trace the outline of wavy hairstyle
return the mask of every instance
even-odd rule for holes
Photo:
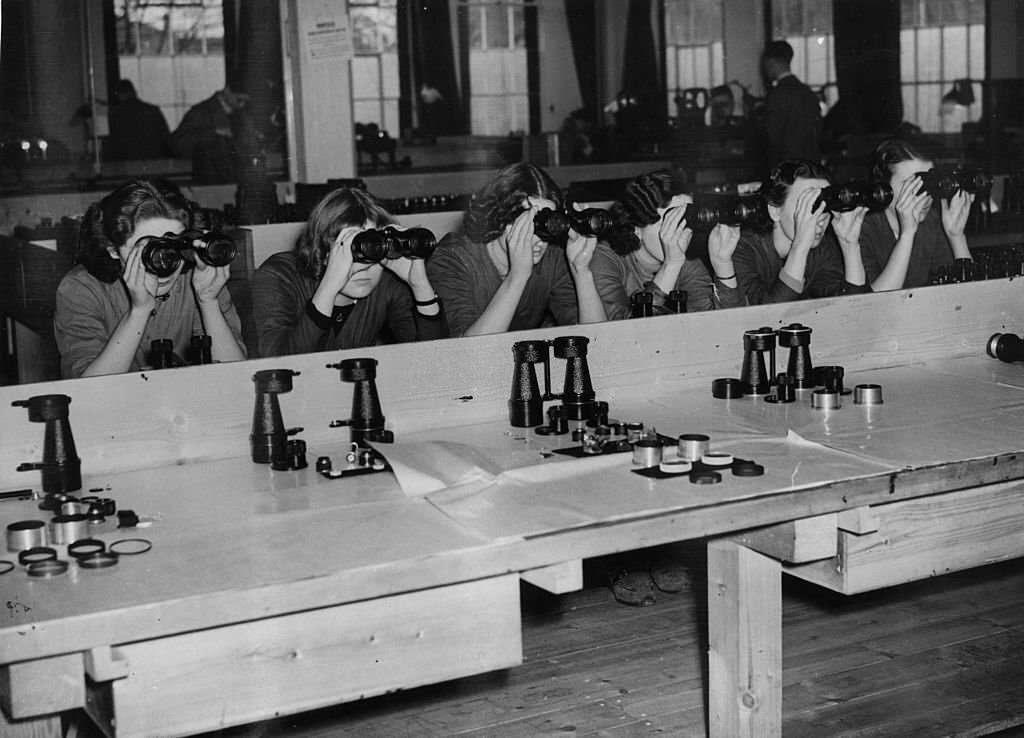
[[[641,245],[640,239],[635,229],[655,224],[661,217],[657,210],[666,206],[673,196],[673,178],[670,170],[657,170],[639,176],[627,183],[623,196],[611,206],[610,210],[614,224],[604,239],[616,254],[625,255],[639,249]]]
[[[193,228],[194,212],[193,205],[172,182],[156,179],[152,180],[132,180],[121,185],[99,201],[89,206],[81,222],[76,257],[77,263],[82,264],[92,276],[105,283],[114,283],[120,276],[124,267],[120,260],[111,256],[109,249],[124,246],[141,221],[156,218],[164,218],[180,221],[186,229]]]
[[[499,237],[504,231],[524,210],[522,203],[527,196],[541,197],[553,201],[557,209],[561,210],[564,204],[563,192],[545,171],[529,163],[517,163],[499,170],[493,178],[473,195],[463,218],[462,231],[474,243],[485,244]]]
[[[768,210],[768,205],[779,207],[783,205],[792,185],[799,179],[823,179],[831,183],[832,176],[830,172],[825,166],[809,160],[799,159],[783,160],[772,168],[767,178],[762,182],[759,192],[761,203],[759,210],[759,221],[755,229],[761,231],[770,231],[774,225]]]
[[[871,160],[870,177],[874,182],[889,182],[892,175],[892,168],[900,162],[915,159],[928,160],[932,158],[922,146],[909,140],[898,138],[891,138],[882,141],[873,151]]]
[[[317,281],[321,279],[326,269],[332,247],[338,234],[343,228],[351,226],[361,227],[368,221],[379,227],[393,223],[393,218],[376,198],[365,190],[354,188],[338,188],[325,195],[314,207],[294,246],[294,251],[298,270],[303,274]]]

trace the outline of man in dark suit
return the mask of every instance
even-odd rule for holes
[[[766,120],[769,168],[786,159],[804,159],[820,162],[821,111],[819,98],[809,87],[794,76],[790,68],[794,53],[791,44],[780,40],[769,43],[762,56],[762,69],[769,86],[766,102]]]
[[[226,85],[210,97],[195,104],[187,112],[171,136],[171,147],[176,157],[191,158],[193,165],[193,182],[198,184],[233,182],[237,180],[237,150],[235,134],[236,118],[248,101],[248,96]]]
[[[126,79],[120,79],[114,87],[114,102],[109,111],[110,132],[104,147],[104,158],[108,160],[135,160],[164,158],[170,155],[168,144],[169,128],[162,111],[158,106],[145,102],[139,98],[133,83]]]

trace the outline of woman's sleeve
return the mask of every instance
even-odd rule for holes
[[[302,298],[293,281],[299,276],[294,274],[290,280],[279,266],[269,261],[254,272],[252,284],[253,316],[257,332],[259,355],[265,357],[311,352],[317,350],[327,329],[317,324],[309,313],[308,300]],[[331,316],[320,316],[326,322]]]
[[[703,263],[697,259],[686,259],[677,278],[675,289],[680,290],[685,290],[687,294],[687,312],[699,312],[715,309],[713,286],[711,277]]]
[[[472,298],[471,281],[472,276],[464,264],[453,253],[461,244],[445,247],[445,242],[451,237],[447,236],[427,261],[427,270],[430,281],[439,297],[446,318],[446,322],[451,336],[461,336],[480,317],[481,312],[474,303]]]
[[[89,289],[79,281],[66,278],[59,284],[56,294],[54,320],[54,336],[60,356],[62,378],[75,378],[81,375],[104,349],[111,336],[103,320],[103,311],[100,302],[102,294]]]
[[[627,293],[623,278],[619,257],[606,245],[602,243],[597,246],[589,266],[599,295],[605,308],[607,320],[618,320],[630,317],[630,297]]]
[[[738,245],[733,256],[733,261],[740,290],[745,296],[749,304],[753,305],[794,301],[801,298],[801,293],[794,289],[778,276],[773,279],[763,274],[758,268],[756,247],[746,234],[742,234]]]

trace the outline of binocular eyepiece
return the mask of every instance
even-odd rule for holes
[[[950,171],[934,170],[923,172],[918,172],[914,175],[922,181],[924,190],[934,199],[949,199],[961,191],[971,194],[976,194],[987,190],[992,187],[994,180],[991,174],[977,170],[955,169]]]
[[[356,235],[351,247],[354,262],[374,264],[387,259],[408,258],[426,259],[432,254],[436,246],[435,236],[430,230],[420,227],[402,229],[392,226],[386,226],[381,229],[371,229],[363,231]]]
[[[761,210],[760,198],[756,196],[697,196],[693,202],[687,205],[686,225],[695,231],[709,231],[719,224],[740,227],[750,227],[757,224]]]
[[[184,261],[194,263],[197,257],[206,264],[215,267],[226,266],[234,260],[237,250],[233,240],[222,233],[188,230],[179,234],[167,233],[163,236],[149,236],[138,239],[142,250],[141,260],[146,271],[160,278],[168,277],[174,273]]]
[[[537,237],[549,244],[564,245],[567,241],[570,229],[585,237],[603,237],[611,228],[613,221],[608,211],[597,208],[588,208],[581,211],[560,211],[545,207],[534,215],[534,232]]]
[[[871,211],[883,210],[892,202],[894,194],[890,184],[882,182],[874,183],[848,182],[843,184],[826,187],[821,192],[813,207],[816,212],[823,202],[826,210],[839,213],[851,211],[862,206]]]

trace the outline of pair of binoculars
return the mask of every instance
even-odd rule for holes
[[[698,196],[687,206],[686,225],[695,231],[709,231],[719,224],[738,227],[754,227],[760,219],[761,203],[759,196],[755,195],[745,196],[730,196]]]
[[[991,174],[978,170],[955,169],[950,171],[932,170],[916,173],[916,177],[922,181],[924,191],[934,199],[949,199],[961,191],[971,194],[975,194],[986,191],[992,187],[994,180]]]
[[[215,267],[226,266],[234,260],[237,250],[233,240],[222,233],[188,230],[179,234],[167,233],[162,236],[150,236],[139,239],[139,244],[142,249],[141,260],[146,271],[160,278],[169,277],[185,262],[187,267],[195,263],[197,258],[206,264]]]
[[[858,207],[865,207],[870,211],[884,210],[893,200],[894,194],[890,185],[884,182],[874,183],[848,182],[843,184],[826,187],[821,192],[813,207],[815,212],[823,202],[827,211],[840,213],[852,211]]]
[[[566,243],[570,229],[585,237],[602,237],[607,234],[613,224],[611,216],[606,210],[595,208],[588,208],[581,211],[560,211],[545,207],[534,216],[534,232],[537,237],[550,244],[562,245]]]
[[[374,264],[387,259],[408,258],[426,259],[432,254],[436,246],[436,240],[434,234],[426,228],[416,227],[403,230],[392,226],[387,226],[381,229],[371,229],[363,231],[355,236],[351,248],[354,262]]]

